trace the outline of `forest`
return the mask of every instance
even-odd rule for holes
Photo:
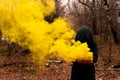
[[[98,59],[95,65],[95,70],[96,80],[120,80],[120,57],[119,59],[120,51],[120,0],[17,0],[0,0],[0,80],[70,80],[71,75],[72,61],[75,61],[76,57],[72,57],[74,52],[79,52],[74,50],[75,49],[74,45],[82,45],[82,43],[78,43],[74,41],[75,36],[78,30],[84,25],[89,27],[92,31],[94,39],[98,46]],[[85,45],[83,49],[88,49]],[[81,47],[81,52],[84,51]],[[70,52],[69,57],[67,52]],[[89,54],[88,50],[87,51]]]

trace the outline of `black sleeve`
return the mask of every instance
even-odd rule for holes
[[[97,62],[98,58],[98,48],[96,43],[94,43],[94,46],[91,51],[93,52],[93,61],[94,63]]]

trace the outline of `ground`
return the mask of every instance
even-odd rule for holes
[[[44,66],[39,66],[35,63],[33,63],[31,58],[28,52],[23,50],[21,47],[14,43],[9,43],[3,40],[1,40],[0,43],[0,80],[70,80],[70,76],[71,72],[72,63],[68,63],[63,61],[57,60],[52,61],[50,60],[47,62],[49,63]],[[99,57],[97,63],[95,64],[96,72],[96,80],[120,80],[120,67],[119,50],[120,50],[118,45],[114,44],[105,43],[107,44],[103,44],[99,46],[98,45],[99,51]]]

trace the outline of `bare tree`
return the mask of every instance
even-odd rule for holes
[[[73,24],[73,29],[77,31],[80,26],[85,25],[90,26],[88,27],[92,28],[94,34],[96,35],[100,35],[101,37],[101,41],[106,42],[110,40],[110,37],[108,35],[114,36],[112,37],[114,41],[114,42],[118,44],[120,39],[119,36],[120,36],[119,33],[119,29],[116,19],[117,21],[116,3],[115,5],[116,1],[117,0],[69,0],[63,5],[62,1],[60,0],[55,0],[56,4],[56,13],[54,13],[51,15],[45,17],[45,21],[46,20],[49,22],[53,22],[54,19],[60,16],[63,17],[67,17],[69,21]]]

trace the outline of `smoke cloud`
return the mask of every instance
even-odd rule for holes
[[[26,49],[27,48],[31,51],[31,55],[33,60],[34,61],[40,64],[40,65],[45,63],[46,60],[50,58],[51,59],[56,57],[57,58],[61,58],[65,60],[67,62],[72,62],[76,60],[76,59],[87,60],[93,60],[92,52],[88,52],[91,50],[88,47],[87,43],[76,42],[74,41],[75,31],[70,27],[69,23],[67,23],[65,18],[59,18],[55,19],[53,23],[48,23],[48,22],[44,20],[44,17],[51,14],[51,13],[55,12],[55,4],[54,0],[0,0],[0,29],[2,32],[2,37],[6,38],[8,41],[17,43],[18,44],[24,48]]]

